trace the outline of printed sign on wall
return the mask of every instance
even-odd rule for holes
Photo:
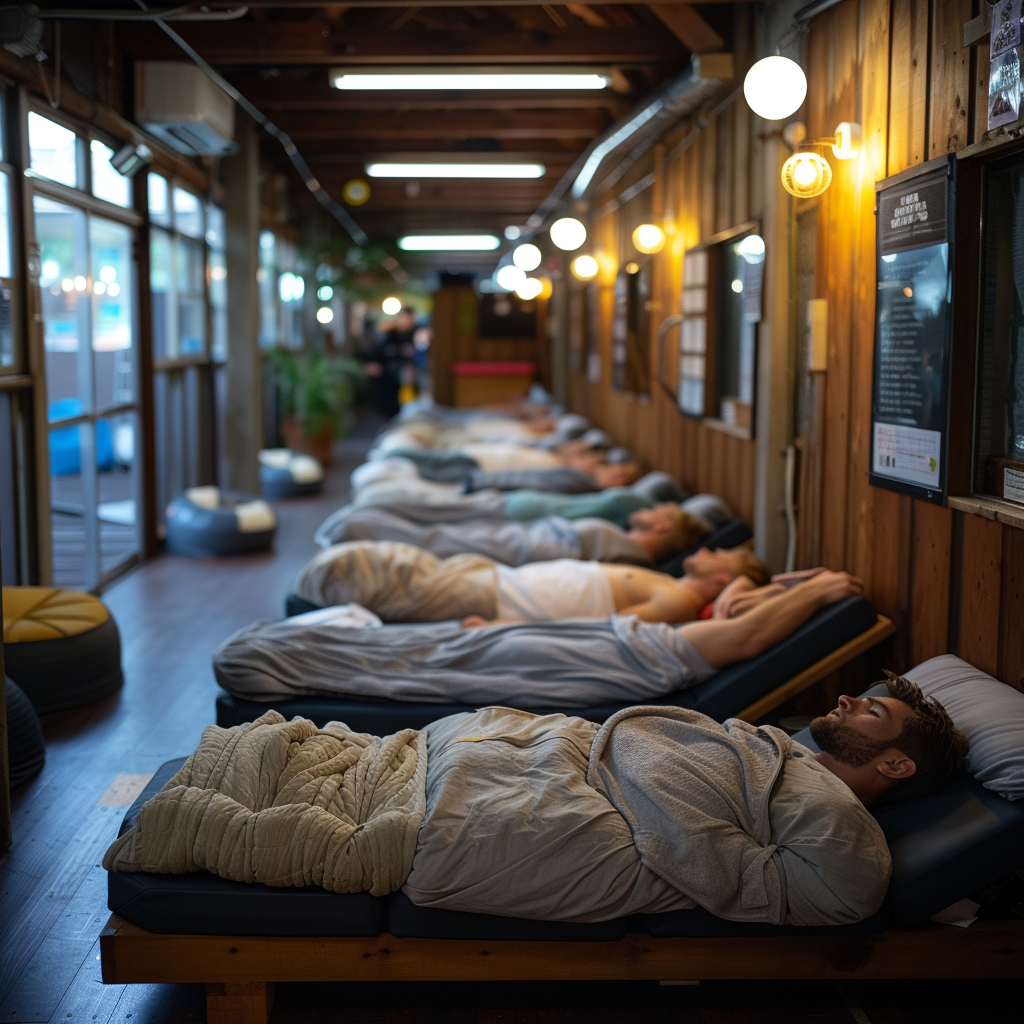
[[[951,296],[951,185],[954,163],[943,158],[939,167],[934,160],[920,174],[889,185],[879,182],[877,216],[877,287],[872,416],[872,455],[870,483],[940,503],[945,496],[950,352]]]

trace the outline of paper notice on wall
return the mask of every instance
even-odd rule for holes
[[[990,57],[992,60],[1021,43],[1021,16],[1022,0],[1002,0],[992,9],[992,20],[990,50]]]
[[[913,427],[874,422],[874,435],[873,473],[933,489],[939,489],[942,434],[938,431],[921,429]]]
[[[988,113],[988,129],[1016,122],[1020,116],[1022,89],[1020,61],[1017,48],[1012,48],[992,60],[990,68]]]
[[[1008,468],[1004,468],[1003,498],[1020,502],[1024,502],[1024,471],[1021,471]]]

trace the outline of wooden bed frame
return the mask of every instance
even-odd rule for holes
[[[388,933],[373,938],[175,935],[149,933],[113,915],[99,937],[104,983],[206,983],[208,1024],[266,1024],[275,982],[352,982],[532,980],[592,981],[596,980],[665,981],[739,979],[839,979],[1024,978],[1024,921],[978,922],[969,929],[938,925],[874,935],[678,938],[655,938],[633,933],[616,942],[487,941],[391,937]]]

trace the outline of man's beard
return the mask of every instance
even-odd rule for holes
[[[812,738],[822,751],[841,763],[853,768],[861,767],[892,746],[891,742],[881,742],[869,740],[844,723],[826,716],[822,716],[813,720],[809,729]]]

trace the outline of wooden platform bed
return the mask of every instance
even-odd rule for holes
[[[565,980],[570,981],[629,980],[979,978],[1024,978],[1024,922],[978,922],[969,929],[938,925],[871,935],[681,938],[657,938],[634,933],[617,942],[542,942],[399,938],[386,934],[372,938],[335,937],[167,935],[148,932],[112,915],[100,937],[103,982],[111,983],[206,983],[209,1024],[261,1024],[267,1019],[274,982],[320,982]]]

